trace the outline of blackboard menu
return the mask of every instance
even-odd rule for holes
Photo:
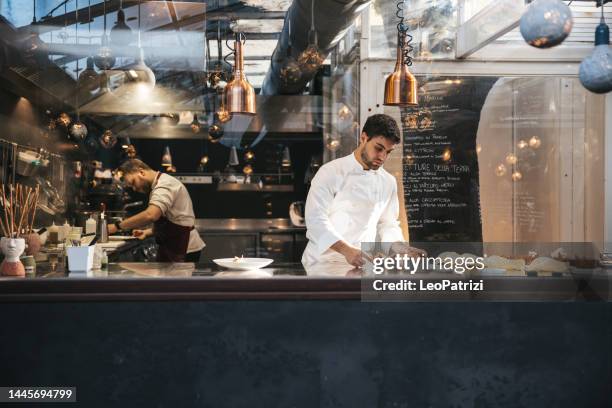
[[[493,77],[439,77],[431,78],[419,77],[419,106],[412,108],[401,108],[403,140],[404,192],[410,238],[412,242],[436,241],[441,242],[482,242],[482,228],[480,212],[478,164],[476,146],[476,138],[481,109],[487,94],[497,79]]]

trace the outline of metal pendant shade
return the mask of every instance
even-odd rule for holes
[[[161,166],[167,168],[172,166],[172,155],[171,155],[169,146],[166,146],[163,153],[161,161]]]
[[[150,90],[155,87],[156,83],[156,78],[154,73],[151,68],[147,66],[144,60],[144,52],[141,47],[139,50],[139,58],[136,64],[128,68],[126,74],[128,81],[135,85],[141,85]]]
[[[409,70],[408,66],[404,60],[404,56],[407,52],[407,44],[405,34],[399,33],[398,37],[397,58],[394,71],[386,79],[384,94],[384,100],[383,104],[389,106],[414,106],[418,105],[417,88],[418,84],[416,78]]]
[[[230,114],[239,114],[252,115],[256,114],[256,100],[254,88],[247,80],[244,74],[242,42],[237,32],[235,44],[235,64],[233,77],[227,85],[224,92],[225,100],[225,107]]]

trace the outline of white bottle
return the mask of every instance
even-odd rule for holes
[[[95,234],[96,232],[97,223],[95,219],[94,219],[91,214],[90,217],[86,220],[85,227],[85,234]]]
[[[61,243],[63,243],[65,239],[64,229],[63,225],[58,225],[58,241]]]
[[[69,223],[65,219],[65,223],[61,226],[59,228],[59,241],[62,242],[66,240],[71,231],[71,227]]]
[[[108,256],[106,250],[103,250],[101,261],[101,267],[102,269],[106,269],[108,266]]]

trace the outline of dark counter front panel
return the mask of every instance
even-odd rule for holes
[[[604,302],[552,303],[363,303],[357,301],[179,301],[171,302],[6,303],[2,304],[3,322],[0,331],[1,385],[64,385],[77,387],[78,407],[305,407],[430,407],[435,408],[464,407],[561,407],[602,408],[611,406],[612,304]]]

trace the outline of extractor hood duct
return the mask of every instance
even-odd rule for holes
[[[261,95],[288,95],[301,93],[316,73],[303,73],[297,81],[290,83],[283,82],[281,78],[281,70],[286,62],[289,34],[289,21],[291,28],[291,54],[296,60],[308,45],[308,35],[311,24],[311,10],[312,0],[293,0],[285,19],[283,28],[278,43],[272,56],[272,61],[261,88]],[[369,4],[371,0],[314,0],[314,19],[318,40],[318,45],[325,58],[354,21],[363,8]]]

